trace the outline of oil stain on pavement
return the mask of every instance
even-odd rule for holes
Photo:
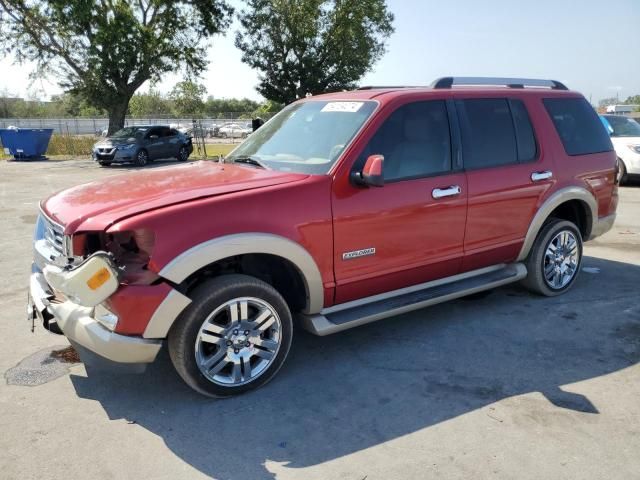
[[[8,385],[31,386],[36,386],[44,384],[54,380],[69,373],[69,368],[79,362],[76,352],[71,347],[65,346],[54,346],[39,351],[27,357],[21,361],[14,367],[6,371],[5,378]]]

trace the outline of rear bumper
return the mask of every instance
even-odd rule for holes
[[[606,233],[612,228],[616,218],[616,214],[615,213],[604,217],[600,217],[595,223],[592,228],[591,235],[589,236],[589,240],[593,239]]]
[[[42,273],[36,272],[31,274],[29,293],[32,305],[31,315],[36,315],[40,320],[45,316],[52,316],[59,328],[72,344],[82,346],[78,350],[83,361],[87,360],[91,365],[96,365],[97,360],[102,360],[103,366],[111,366],[116,367],[126,365],[147,364],[154,361],[162,345],[162,341],[157,339],[145,339],[140,337],[121,335],[110,331],[94,318],[95,308],[80,306],[68,300],[63,302],[53,301],[53,294],[49,289]],[[91,359],[87,352],[91,352]]]

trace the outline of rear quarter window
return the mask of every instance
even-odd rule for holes
[[[605,152],[614,150],[611,141],[595,111],[585,98],[556,98],[543,100],[544,105],[553,122],[567,154],[573,156]]]

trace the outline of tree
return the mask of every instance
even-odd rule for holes
[[[196,74],[206,66],[206,54],[201,42],[228,28],[233,10],[224,0],[100,0],[96,1],[76,0],[0,0],[0,35],[3,39],[0,49],[5,53],[14,52],[18,61],[35,61],[37,74],[55,74],[62,88],[81,96],[94,106],[106,110],[109,116],[109,134],[123,126],[130,98],[145,81],[158,81],[163,73],[180,69]]]
[[[148,115],[163,114],[171,114],[171,107],[170,103],[159,91],[151,89],[148,93],[138,93],[133,96],[129,104],[129,113],[135,117],[140,117]]]
[[[640,95],[635,95],[633,96],[629,96],[624,102],[625,104],[632,105],[640,105]]]
[[[183,116],[197,116],[203,114],[204,106],[203,98],[206,93],[206,87],[198,83],[189,80],[185,80],[176,84],[168,96],[174,102],[174,109],[177,114]]]
[[[247,0],[248,9],[240,12],[240,29],[236,35],[235,44],[243,52],[242,61],[261,72],[258,90],[264,97],[275,102],[287,104],[306,95],[353,88],[358,80],[373,67],[385,52],[385,42],[393,31],[393,14],[388,11],[385,0]]]
[[[608,98],[604,98],[599,101],[598,106],[601,108],[606,108],[607,106],[614,105],[618,103],[618,99],[615,97],[610,97]]]
[[[245,113],[251,112],[255,110],[259,107],[259,103],[250,99],[245,98],[241,99],[230,98],[216,99],[210,96],[206,99],[205,107],[205,111],[207,115],[215,117],[230,113],[236,113],[240,112]]]

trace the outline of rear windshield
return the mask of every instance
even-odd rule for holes
[[[585,98],[557,98],[543,100],[546,109],[551,117],[568,155],[581,155],[611,151],[613,147],[610,139],[595,111]]]

